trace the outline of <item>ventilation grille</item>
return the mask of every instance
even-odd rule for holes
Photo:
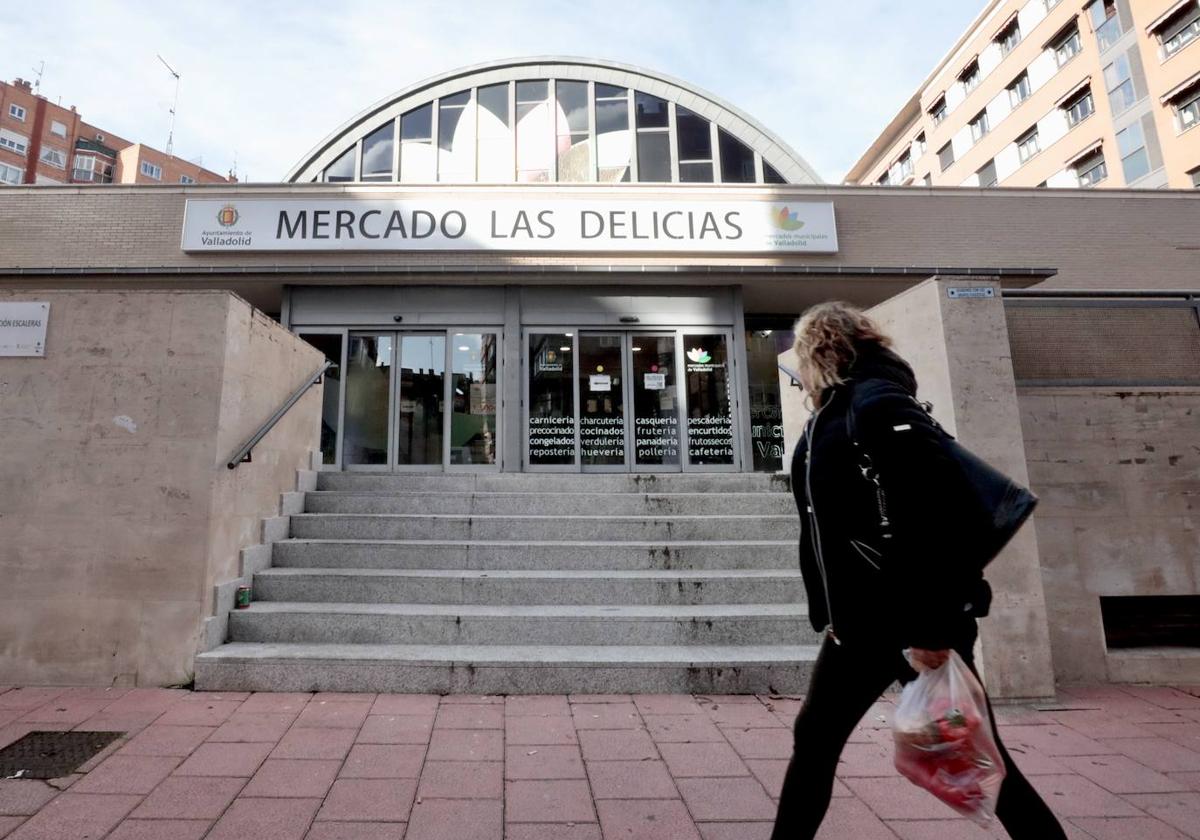
[[[1008,302],[1006,310],[1015,377],[1019,385],[1200,385],[1200,326],[1195,309],[1187,306],[1114,304],[1110,306],[1036,305]]]

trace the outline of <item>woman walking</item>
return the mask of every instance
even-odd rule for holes
[[[792,461],[792,484],[802,522],[800,558],[813,628],[825,633],[810,685],[794,727],[794,753],[785,776],[772,840],[812,840],[829,806],[839,754],[856,725],[890,684],[916,678],[902,651],[910,649],[914,664],[935,669],[956,650],[972,670],[977,618],[987,614],[991,593],[980,571],[956,556],[955,510],[958,500],[937,430],[916,398],[917,384],[911,367],[890,349],[891,342],[865,314],[847,303],[826,303],[809,310],[797,323],[795,346],[801,383],[813,402],[813,412]],[[1014,840],[1066,840],[1062,827],[1001,745],[993,717],[991,723],[1007,774],[996,805],[996,816]],[[873,479],[886,489],[886,498]]]

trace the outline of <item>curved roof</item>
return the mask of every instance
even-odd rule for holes
[[[564,57],[532,57],[491,62],[451,71],[417,83],[371,105],[331,133],[302,158],[284,178],[289,182],[370,180],[415,183],[447,182],[600,181],[822,183],[814,169],[782,140],[753,118],[717,97],[674,78],[637,67],[592,59]],[[496,103],[506,90],[508,107],[478,108],[479,121],[462,117],[461,103],[479,103],[477,88],[488,88]],[[548,107],[537,108],[538,86],[507,84],[551,80],[541,98]],[[598,118],[597,99],[607,100],[603,120]],[[438,113],[446,114],[449,128],[438,129]],[[620,88],[628,91],[628,110],[622,109]],[[587,90],[587,108],[574,107],[571,98],[582,106],[582,91]],[[402,155],[411,147],[411,158],[401,163]],[[404,114],[411,118],[406,126],[399,125]],[[398,135],[404,138],[398,149],[393,140]]]

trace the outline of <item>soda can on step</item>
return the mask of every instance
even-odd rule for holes
[[[235,608],[239,609],[243,609],[249,606],[251,599],[251,588],[248,586],[239,586],[236,591],[235,596]]]

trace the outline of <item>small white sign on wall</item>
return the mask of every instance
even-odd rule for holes
[[[0,357],[44,357],[45,347],[49,310],[49,302],[7,302],[0,302]]]

